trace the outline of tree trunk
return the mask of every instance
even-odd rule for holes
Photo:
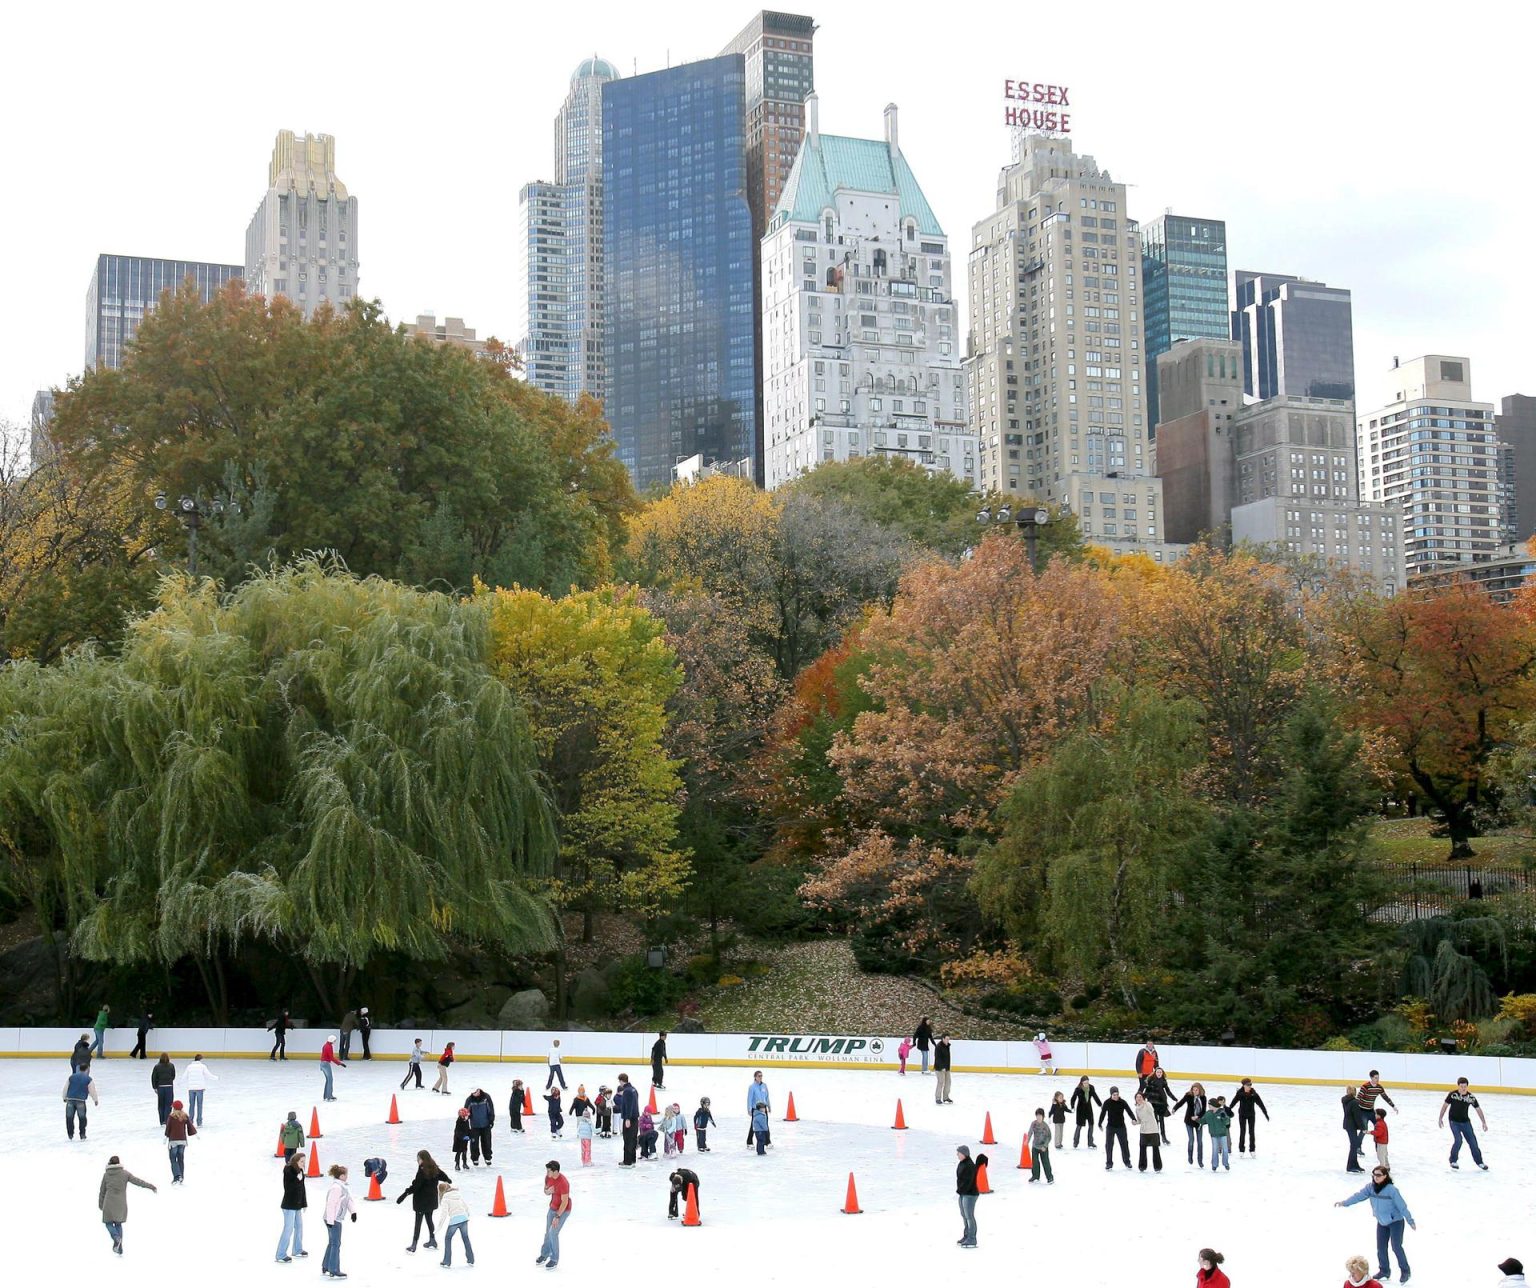
[[[554,955],[554,963],[555,977],[554,984],[553,1017],[562,1023],[566,1017],[568,1004],[567,991],[567,967],[568,959],[563,922],[558,929],[559,939]]]
[[[229,1020],[228,982],[222,958],[215,952],[212,962],[217,993],[215,1019],[217,1027],[228,1027]]]
[[[324,985],[323,978],[312,962],[306,961],[305,966],[317,999],[322,1014],[327,1015],[331,1014],[334,1009],[333,999],[328,988]]]

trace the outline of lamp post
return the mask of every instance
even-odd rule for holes
[[[980,524],[996,523],[1003,524],[1013,522],[1024,536],[1028,559],[1032,572],[1037,572],[1037,530],[1051,522],[1050,512],[1043,507],[1025,506],[1015,514],[1009,504],[1003,504],[994,512],[985,504],[976,516]]]
[[[173,505],[165,493],[160,491],[155,498],[155,509],[163,511],[170,509],[183,524],[189,534],[189,574],[195,578],[197,574],[197,544],[198,532],[205,521],[213,515],[222,513],[225,507],[223,501],[216,498],[211,503],[194,496],[180,496]]]

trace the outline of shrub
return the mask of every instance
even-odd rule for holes
[[[1320,1049],[1325,1051],[1338,1052],[1346,1052],[1357,1051],[1361,1049],[1353,1043],[1349,1037],[1344,1035],[1335,1035],[1323,1043]]]
[[[978,999],[981,1006],[1021,1016],[1044,1018],[1058,1014],[1062,1008],[1062,998],[1053,990],[1045,986],[1026,987],[989,990]]]
[[[801,867],[759,861],[748,866],[740,878],[738,890],[732,895],[731,916],[742,931],[756,938],[777,942],[796,940],[813,928],[817,914],[803,903],[798,892],[807,872]]]
[[[1527,1035],[1536,1035],[1536,994],[1525,994],[1517,995],[1512,993],[1503,997],[1496,1019],[1500,1021],[1507,1021],[1518,1027]]]
[[[681,999],[687,989],[684,981],[670,971],[647,967],[644,955],[637,954],[618,960],[609,969],[610,1004],[615,1013],[631,1011],[639,1015],[655,1015],[667,1011]]]

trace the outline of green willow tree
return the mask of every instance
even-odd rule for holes
[[[517,699],[489,672],[486,616],[476,607],[309,560],[261,575],[224,597],[209,582],[165,581],[158,609],[133,624],[118,659],[83,654],[50,671],[23,665],[0,677],[0,713],[7,752],[0,760],[0,799],[19,810],[27,826],[15,842],[41,854],[71,911],[73,946],[84,958],[118,964],[192,962],[202,973],[212,1008],[221,1021],[229,1008],[225,966],[240,947],[262,941],[305,964],[321,1005],[334,1013],[356,973],[381,951],[429,961],[468,941],[509,953],[547,950],[554,942],[551,916],[532,886],[552,868],[555,831],[527,721]]]

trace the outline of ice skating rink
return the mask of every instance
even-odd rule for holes
[[[660,1281],[758,1285],[979,1283],[1186,1286],[1204,1244],[1222,1250],[1234,1288],[1342,1285],[1347,1254],[1375,1255],[1369,1206],[1332,1207],[1367,1178],[1345,1174],[1338,1088],[1260,1085],[1274,1121],[1260,1119],[1257,1157],[1235,1153],[1230,1174],[1186,1165],[1182,1122],[1170,1121],[1162,1175],[1105,1170],[1102,1147],[1055,1153],[1056,1185],[1030,1184],[1016,1166],[1026,1121],[1075,1078],[955,1074],[952,1105],[934,1105],[932,1077],[873,1071],[766,1069],[773,1105],[772,1147],[764,1158],[745,1148],[747,1068],[678,1066],[669,1070],[666,1097],[691,1112],[709,1094],[718,1124],[707,1156],[688,1150],[682,1161],[701,1175],[702,1228],[667,1221],[667,1160],[621,1169],[619,1139],[594,1141],[594,1165],[582,1169],[573,1125],[555,1142],[537,1113],[522,1136],[508,1134],[505,1113],[512,1076],[543,1079],[543,1066],[460,1062],[451,1070],[451,1097],[397,1087],[405,1069],[399,1061],[354,1061],[336,1074],[338,1102],[323,1105],[316,1061],[211,1060],[204,1128],[188,1147],[185,1185],[172,1188],[146,1062],[111,1057],[93,1068],[102,1102],[90,1111],[90,1141],[66,1140],[62,1104],[66,1059],[0,1060],[6,1095],[0,1192],[12,1283],[39,1283],[67,1275],[90,1283],[264,1285],[320,1278],[325,1180],[310,1181],[303,1261],[273,1262],[280,1229],[281,1163],[273,1155],[279,1124],[291,1108],[307,1128],[313,1106],[321,1109],[320,1163],[346,1162],[361,1215],[344,1233],[342,1267],[356,1284],[489,1276],[498,1284],[549,1277],[589,1286]],[[1443,1092],[1393,1091],[1400,1112],[1390,1115],[1392,1171],[1420,1227],[1406,1236],[1415,1285],[1469,1288],[1497,1282],[1496,1263],[1513,1254],[1536,1266],[1536,1097],[1480,1094],[1490,1130],[1479,1134],[1491,1171],[1448,1169],[1449,1129],[1434,1126]],[[393,1201],[412,1178],[415,1151],[426,1147],[452,1175],[451,1119],[477,1084],[496,1098],[495,1165],[462,1175],[478,1265],[441,1270],[438,1251],[407,1255],[412,1210]],[[953,1150],[960,1143],[990,1155],[993,1194],[978,1201],[979,1249],[959,1250]],[[98,1181],[111,1153],[160,1192],[130,1188],[125,1257],[114,1257],[96,1209]],[[555,1272],[535,1266],[544,1223],[543,1162],[557,1156],[572,1183],[573,1210]],[[567,1065],[570,1086],[612,1084],[621,1069],[648,1092],[644,1065]],[[366,1203],[362,1160],[378,1154],[390,1162],[385,1203]],[[511,1217],[489,1219],[496,1176],[503,1176]],[[849,1171],[854,1172],[863,1215],[841,1214]],[[1135,1090],[1131,1076],[1095,1079],[1099,1092]],[[391,1093],[399,1095],[402,1125],[385,1125]],[[1000,1144],[978,1146],[988,1110]],[[899,1096],[909,1130],[890,1129]],[[781,1122],[792,1091],[801,1122]],[[1446,1059],[1447,1090],[1458,1074],[1455,1059]],[[1231,1096],[1236,1083],[1206,1089]]]

